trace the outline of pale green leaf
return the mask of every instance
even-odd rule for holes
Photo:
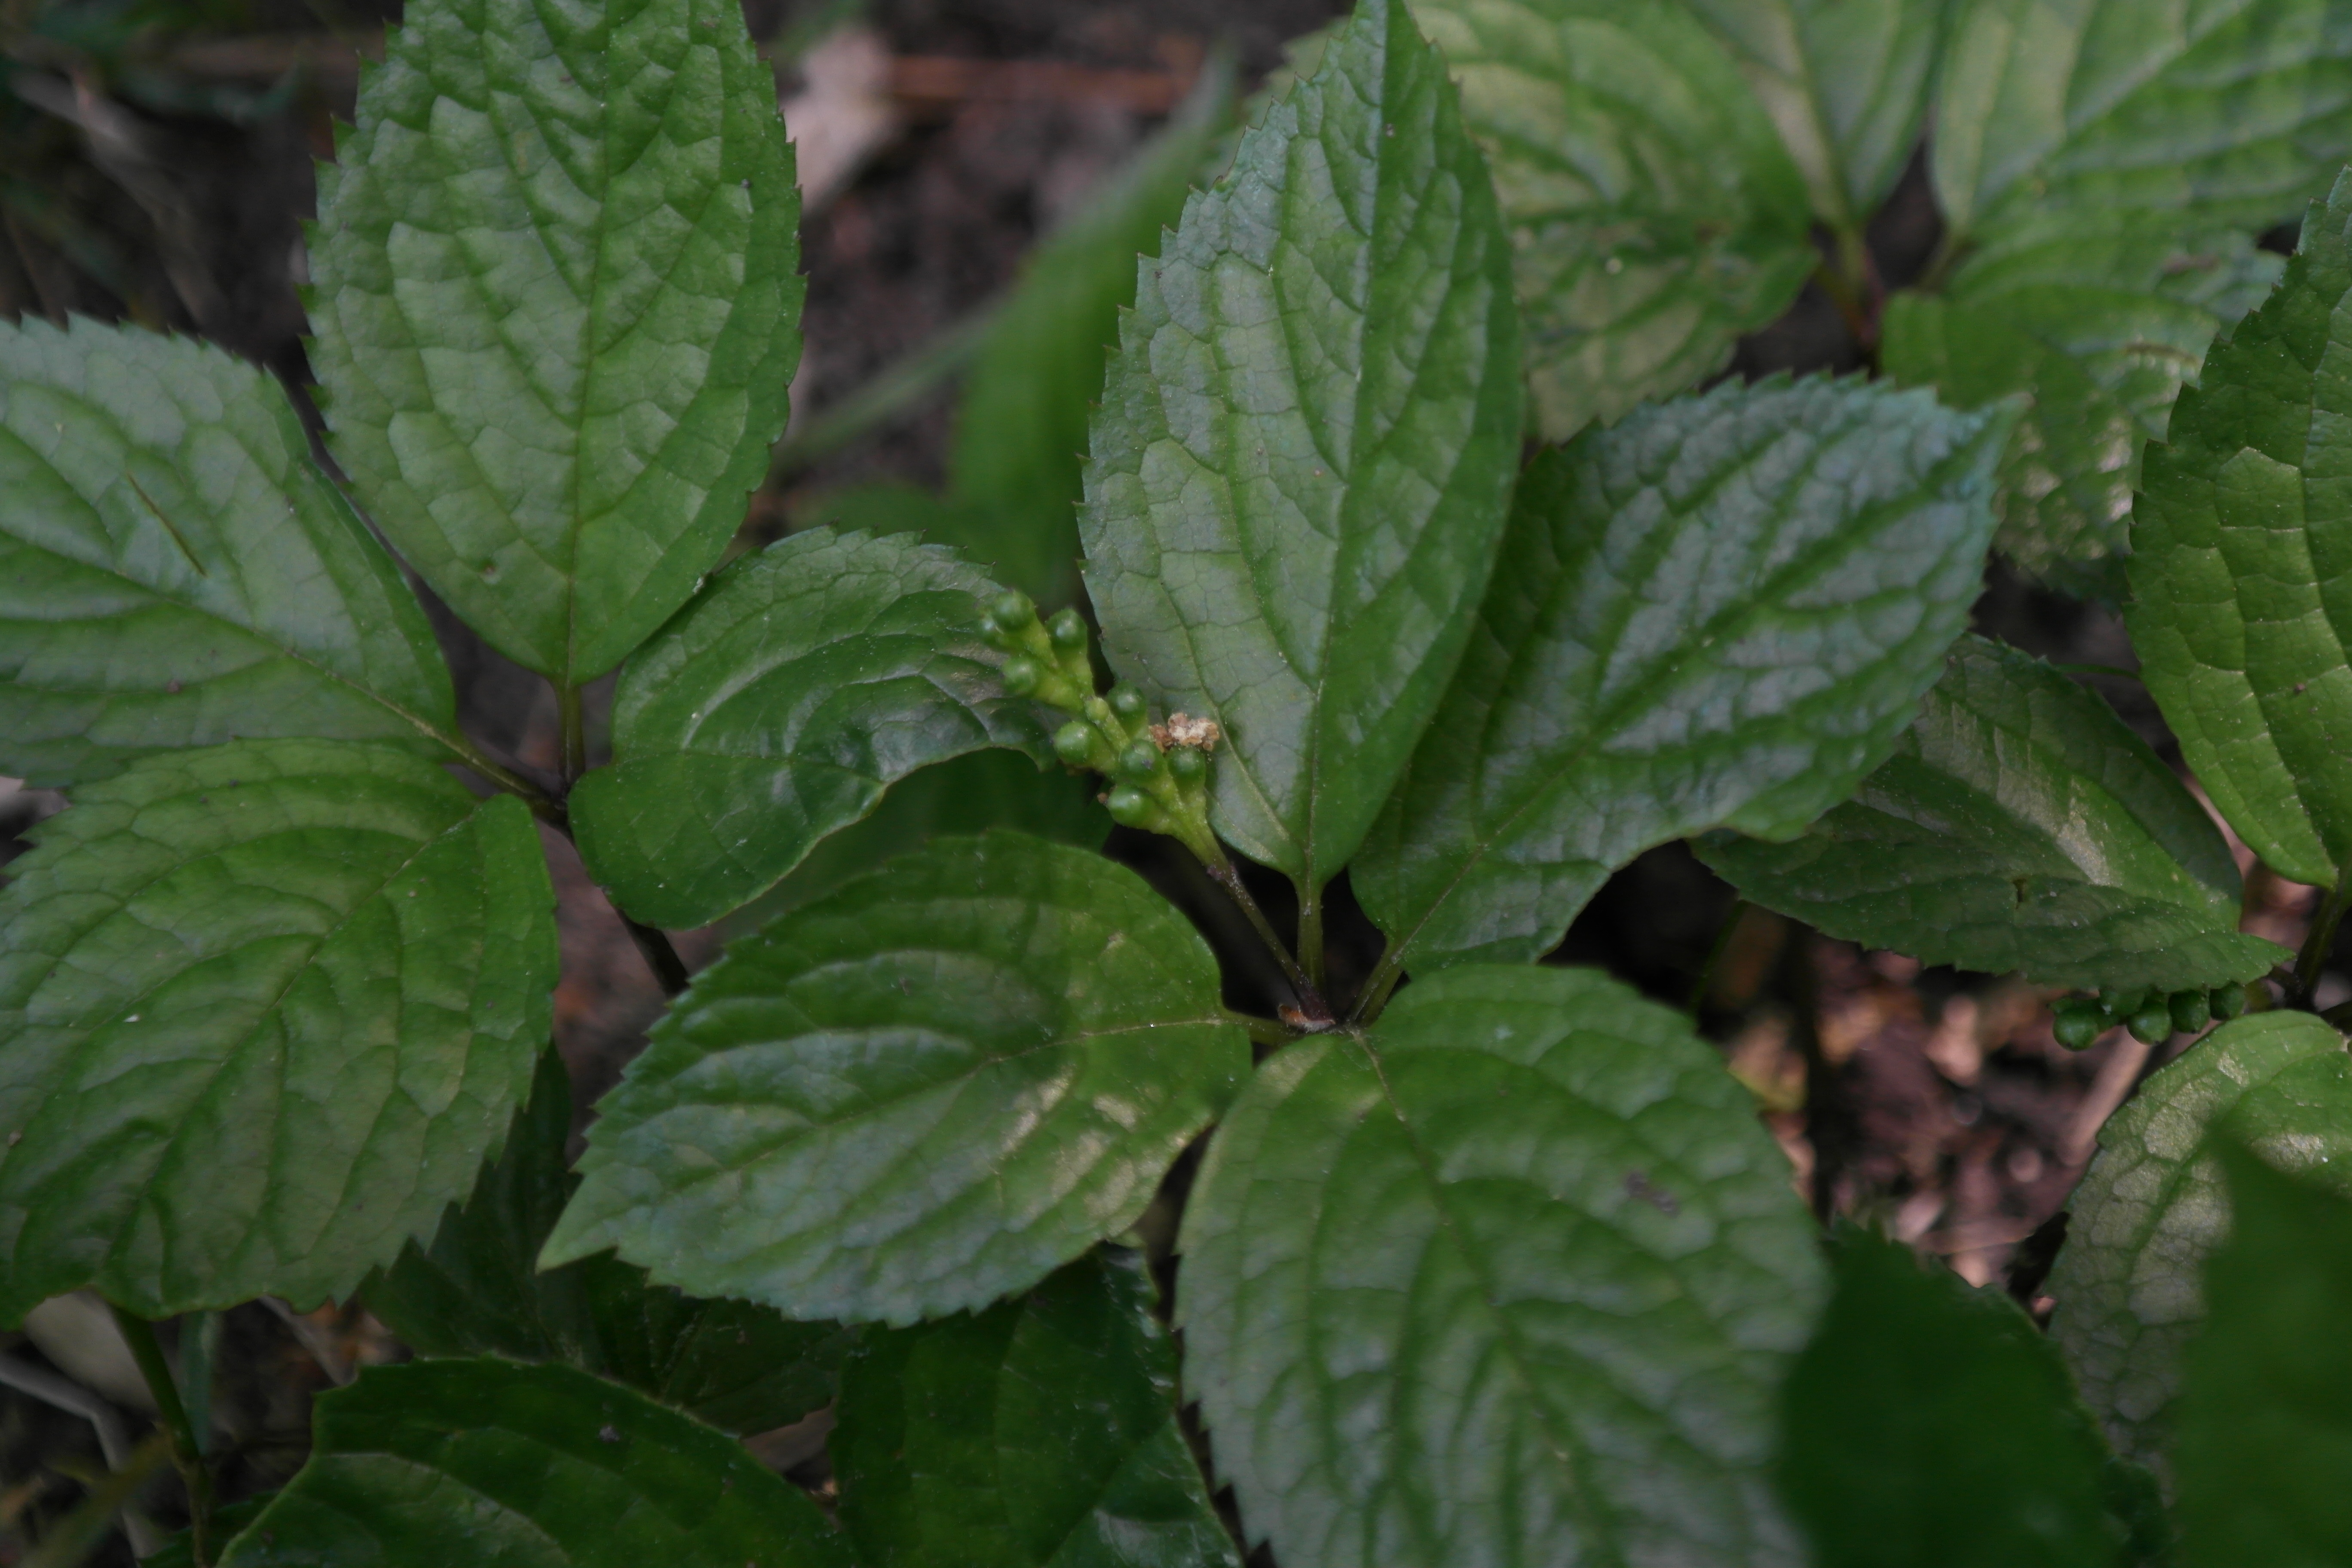
[[[2005,414],[1957,415],[1927,396],[1854,382],[1811,380],[1718,390],[1647,409],[1537,458],[1521,479],[1510,532],[1461,671],[1352,874],[1354,889],[1409,968],[1536,958],[1549,949],[1610,872],[1657,844],[1718,825],[1774,837],[1792,835],[1851,792],[1891,751],[1935,679],[1977,593],[1992,521],[1990,472],[2010,427]]]
[[[1740,334],[1765,325],[1786,309],[1818,260],[1809,237],[1803,182],[1734,62],[1678,0],[1425,0],[1417,9],[1462,87],[1464,117],[1487,154],[1510,237],[1517,290],[1525,317],[1526,363],[1538,423],[1546,437],[1564,440],[1592,420],[1612,421],[1646,398],[1680,392],[1721,367]]]
[[[981,620],[995,585],[951,552],[903,535],[875,538],[821,528],[796,534],[729,566],[707,592],[629,661],[614,700],[612,765],[586,775],[570,796],[569,810],[585,866],[622,910],[650,925],[679,930],[709,922],[765,890],[801,861],[821,838],[874,811],[888,784],[920,767],[983,748],[1009,745],[1050,762],[1051,744],[1033,703],[1006,696],[998,673],[1006,657],[982,640]]]
[[[1972,409],[2021,393],[2030,400],[2000,471],[1999,548],[2030,575],[2070,593],[2120,601],[2133,492],[2139,481],[2143,442],[2162,439],[2179,388],[2195,378],[2212,337],[2261,300],[2284,265],[2242,233],[2183,234],[2170,225],[2102,221],[2095,227],[2069,216],[2028,226],[1969,257],[1942,294],[1897,293],[1885,312],[1883,354],[1886,374],[1906,384],[1933,385],[1948,405]]]
[[[349,1290],[471,1187],[478,1163],[501,1142],[547,1036],[557,960],[551,886],[529,812],[511,796],[478,802],[438,767],[389,748],[352,742],[253,742],[149,758],[77,794],[74,807],[41,824],[0,900],[0,1322],[15,1321],[41,1299],[88,1284],[145,1317],[228,1306],[268,1292],[309,1305]]]
[[[1187,1392],[1201,1402],[1220,1477],[1233,1484],[1248,1536],[1298,1568],[1457,1568],[1467,1563],[1773,1568],[1802,1560],[1769,1488],[1777,1389],[1826,1293],[1811,1224],[1748,1096],[1684,1019],[1591,971],[1483,966],[1451,970],[1407,987],[1367,1036],[1325,1035],[1286,1047],[1265,1064],[1217,1131],[1186,1207],[1178,1290]]]
[[[1171,1163],[1227,1101],[1249,1067],[1245,1037],[1222,1016],[1216,964],[1200,937],[1135,874],[1087,852],[1009,833],[938,841],[735,942],[676,1005],[602,1107],[579,1168],[585,1179],[542,1256],[552,1266],[609,1247],[688,1291],[762,1300],[796,1318],[898,1321],[983,1305],[1028,1286],[1139,1216]]]
[[[2340,184],[2325,208],[2315,208],[2278,290],[2209,354],[2200,384],[2181,394],[2165,446],[2150,446],[2133,526],[2127,621],[2147,681],[2193,772],[2221,816],[2272,868],[2294,880],[2331,886],[2352,851],[2352,662],[2347,652],[2347,560],[2352,560],[2352,510],[2340,478],[2351,442],[2342,420],[2352,409],[2352,391],[2332,362],[2348,335],[2340,313],[2352,290],[2352,184]]]
[[[799,353],[798,199],[770,67],[754,54],[733,0],[600,0],[563,8],[511,0],[451,0],[416,7],[387,38],[385,64],[365,72],[356,122],[321,177],[311,261],[312,359],[326,387],[333,448],[373,518],[403,556],[493,646],[528,667],[575,684],[609,669],[693,594],[737,527],[785,419],[786,393]]]
[[[1188,203],[1181,226],[1141,275],[1095,425],[1081,519],[1087,579],[1110,663],[1161,709],[1217,719],[1227,736],[1212,782],[1216,829],[1250,856],[1318,885],[1350,857],[1434,708],[1461,650],[1501,531],[1519,440],[1520,391],[1509,253],[1483,160],[1465,130],[1442,64],[1398,0],[1365,0],[1309,76],[1243,138],[1233,173]]]
[[[143,753],[245,738],[303,736],[404,742],[441,755],[456,726],[450,679],[422,612],[393,563],[310,458],[307,440],[285,395],[262,371],[194,341],[75,320],[62,331],[37,320],[0,327],[0,771],[57,786],[104,778]]]
[[[1074,1262],[1021,1297],[980,1312],[900,1330],[869,1331],[845,1371],[838,1424],[830,1442],[845,1525],[869,1568],[1241,1568],[1239,1555],[1218,1519],[1177,1420],[1175,1352],[1151,1310],[1153,1291],[1139,1258],[1116,1250]]]
[[[571,1368],[486,1359],[419,1362],[363,1372],[355,1385],[322,1395],[317,1405],[311,1455],[301,1471],[228,1547],[221,1568],[849,1568],[849,1552],[805,1493],[762,1468],[739,1443],[630,1390]]]
[[[2321,194],[2352,148],[2352,9],[2338,0],[1958,0],[1947,50],[1931,138],[1933,173],[1950,241],[1991,232],[2038,211],[2063,210],[2103,227],[2120,211],[2176,214],[2205,227],[2224,224],[2256,228],[2291,217],[2302,203]]]
[[[1833,226],[1856,231],[1899,179],[1918,142],[1951,0],[1686,0],[1730,47],[1804,175],[1816,214]]]
[[[2100,1132],[2098,1153],[2072,1198],[2067,1241],[2044,1289],[2058,1301],[2050,1331],[2069,1360],[2083,1393],[2121,1454],[2146,1464],[2161,1464],[2168,1450],[2182,1350],[2203,1321],[2200,1268],[2228,1227],[2228,1204],[2214,1146],[2222,1136],[2247,1141],[2280,1164],[2307,1171],[2352,1196],[2352,1067],[2337,1031],[2309,1014],[2255,1014],[2221,1026],[2147,1080]]]
[[[1954,647],[1946,672],[1890,759],[1800,838],[1779,844],[1715,835],[1700,844],[1703,858],[1751,900],[1802,920],[1832,936],[1944,964],[2068,986],[2175,991],[2253,980],[2294,954],[2261,938],[2239,933],[2241,879],[2227,845],[2199,802],[2100,698],[2030,656],[1971,636]]]

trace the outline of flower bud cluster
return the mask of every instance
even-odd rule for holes
[[[2059,1003],[2053,1011],[2053,1035],[2061,1045],[2074,1050],[2084,1049],[2108,1030],[2121,1024],[2145,1044],[2158,1044],[2175,1033],[2196,1034],[2210,1023],[2231,1019],[2247,1011],[2251,1002],[2249,985],[2227,984],[2208,990],[2191,989],[2169,994],[2149,988],[2109,988],[2094,996],[2071,997]]]
[[[1222,734],[1215,721],[1172,713],[1165,724],[1150,723],[1146,700],[1138,689],[1121,682],[1106,694],[1096,694],[1086,622],[1075,609],[1065,609],[1043,623],[1026,596],[1008,591],[992,603],[982,628],[986,641],[1009,654],[1002,674],[1007,690],[1073,715],[1054,735],[1055,750],[1066,764],[1108,775],[1112,787],[1101,797],[1115,820],[1125,826],[1176,837],[1205,859],[1223,858],[1208,822],[1207,786],[1212,754]]]

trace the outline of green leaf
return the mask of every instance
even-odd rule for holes
[[[2287,1176],[2242,1148],[2225,1144],[2218,1152],[2227,1177],[2232,1218],[2231,1234],[2206,1265],[2210,1321],[2187,1352],[2176,1461],[2184,1561],[2193,1568],[2323,1568],[2352,1560],[2352,1501],[2343,1479],[2352,1468],[2352,1352],[2342,1334],[2347,1302],[2352,1302],[2352,1212],[2341,1185]]]
[[[478,802],[438,767],[391,748],[352,742],[275,741],[163,754],[77,793],[74,808],[44,821],[0,900],[0,1323],[15,1321],[41,1299],[85,1285],[151,1319],[276,1294],[305,1305],[343,1295],[468,1189],[479,1162],[499,1144],[548,1036],[557,960],[551,890],[530,813],[511,796]]]
[[[1352,875],[1355,891],[1408,966],[1533,960],[1550,948],[1608,874],[1650,847],[1714,826],[1784,837],[1845,796],[1897,743],[1976,597],[1991,525],[1990,473],[2010,427],[2005,414],[1957,415],[1927,397],[1852,381],[1736,385],[1648,409],[1535,459],[1520,481],[1514,518],[1467,658]]]
[[[914,1328],[870,1332],[845,1369],[832,1454],[842,1491],[841,1518],[868,1568],[1140,1568],[1240,1567],[1240,1557],[1217,1517],[1177,1420],[1175,1352],[1150,1310],[1152,1292],[1139,1259],[1116,1250],[1072,1263],[1016,1300]]]
[[[222,1568],[395,1568],[489,1563],[506,1568],[848,1568],[849,1553],[810,1500],[723,1435],[622,1387],[573,1369],[488,1359],[425,1362],[364,1371],[356,1384],[318,1400],[309,1463],[223,1555]]]
[[[2140,480],[2142,443],[2163,438],[2179,389],[2195,377],[2214,335],[2258,302],[2277,279],[2283,262],[2241,233],[2183,234],[2169,224],[2103,221],[2093,232],[2072,216],[2031,226],[1969,258],[1941,296],[1898,292],[1886,310],[1883,353],[1886,373],[1905,384],[1932,385],[1953,406],[1974,408],[2022,392],[2030,402],[2001,468],[1998,547],[2035,579],[2082,595],[2120,601],[2133,491]]]
[[[1076,514],[1091,413],[1102,395],[1108,344],[1117,337],[1118,318],[1135,300],[1139,258],[1159,250],[1162,233],[1181,217],[1190,186],[1234,110],[1231,65],[1213,61],[1179,112],[1113,181],[1028,258],[1019,284],[989,325],[958,402],[950,464],[950,494],[967,511],[970,540],[933,535],[966,547],[1002,581],[1052,606],[1074,599],[1078,541]]]
[[[194,341],[76,320],[63,332],[37,320],[0,327],[0,770],[58,787],[105,778],[143,753],[245,738],[304,736],[402,742],[442,755],[456,726],[450,679],[422,612],[393,563],[310,458],[307,440],[285,395],[261,370]]]
[[[1945,964],[2067,986],[2174,991],[2253,980],[2294,954],[2273,943],[2238,931],[2241,880],[2225,840],[2179,780],[2100,698],[2032,657],[1970,635],[1957,644],[1919,718],[1853,800],[1831,810],[1802,837],[1781,845],[1716,835],[1700,844],[1703,858],[1751,900],[1802,920],[1833,936]]]
[[[612,766],[587,774],[571,795],[570,813],[585,865],[622,909],[646,924],[678,930],[708,923],[759,894],[796,866],[822,837],[872,813],[889,784],[922,766],[986,747],[1008,745],[1050,762],[1050,742],[1034,704],[1006,696],[998,673],[1005,658],[981,638],[981,617],[995,585],[951,552],[898,534],[879,539],[815,528],[733,563],[701,597],[629,661],[614,700]]]
[[[1509,250],[1483,160],[1465,132],[1441,63],[1398,0],[1364,0],[1309,76],[1243,138],[1233,173],[1189,202],[1181,226],[1141,276],[1096,422],[1080,525],[1108,660],[1163,709],[1217,719],[1227,738],[1212,781],[1215,828],[1247,855],[1317,886],[1348,862],[1435,706],[1463,646],[1504,521],[1522,423]]]
[[[1937,57],[1942,43],[1949,0],[1687,0],[1731,48],[1801,171],[1816,214],[1834,227],[1856,231],[1899,179],[1919,140]]]
[[[785,421],[787,389],[799,354],[798,195],[769,66],[754,55],[733,0],[611,0],[557,9],[517,0],[444,0],[413,8],[364,79],[355,127],[341,139],[339,167],[321,170],[309,300],[336,455],[394,547],[496,648],[530,668],[575,685],[608,669],[687,600],[722,554]]]
[[[1732,58],[1681,4],[1662,0],[1425,0],[1416,8],[1462,86],[1464,116],[1490,160],[1502,212],[1511,231],[1517,290],[1526,320],[1528,373],[1538,425],[1545,437],[1563,440],[1594,419],[1611,423],[1646,398],[1679,392],[1723,366],[1740,334],[1762,327],[1785,310],[1819,259],[1809,237],[1803,181]]]
[[[520,1359],[560,1361],[614,1379],[727,1430],[751,1434],[790,1425],[830,1401],[850,1334],[835,1324],[793,1322],[747,1302],[696,1299],[648,1282],[643,1271],[602,1256],[541,1274],[536,1259],[574,1186],[564,1159],[572,1110],[571,1087],[562,1060],[551,1049],[541,1056],[530,1097],[499,1156],[483,1169],[467,1203],[446,1214],[428,1246],[411,1241],[394,1264],[371,1277],[360,1289],[370,1310],[415,1351],[432,1357],[497,1353]]]
[[[2182,1346],[2191,1339],[2203,1317],[2197,1270],[2228,1227],[2228,1205],[2214,1148],[2218,1133],[2252,1141],[2269,1159],[2305,1170],[2352,1195],[2352,1068],[2337,1032],[2309,1014],[2264,1012],[2223,1025],[2147,1080],[2100,1132],[2100,1150],[2072,1199],[2068,1238],[2046,1287],[2058,1304],[2050,1329],[2120,1454],[2143,1463],[2159,1465],[2167,1450]]]
[[[1225,1105],[1249,1066],[1245,1037],[1221,1014],[1217,969],[1202,940],[1135,874],[1088,853],[1004,832],[937,842],[734,943],[659,1024],[591,1128],[582,1185],[541,1258],[556,1265],[609,1247],[683,1289],[766,1301],[793,1317],[896,1322],[981,1306],[1027,1286],[1137,1220],[1176,1155]]]
[[[1825,1293],[1812,1226],[1748,1098],[1684,1019],[1589,970],[1478,967],[1450,970],[1407,987],[1368,1036],[1313,1036],[1269,1058],[1217,1131],[1185,1211],[1179,1295],[1188,1392],[1201,1400],[1220,1475],[1233,1483],[1248,1533],[1285,1564],[1402,1568],[1486,1563],[1772,1568],[1801,1560],[1768,1487],[1775,1393]]]
[[[2163,0],[1959,0],[1945,57],[1930,142],[1934,180],[1951,244],[2042,210],[2095,214],[2102,226],[2124,211],[2179,214],[2206,225],[2261,227],[2279,221],[2324,190],[2352,147],[2352,15],[2336,0],[2241,0],[2193,6]]]
[[[1832,1248],[1834,1290],[1811,1342],[1792,1370],[1783,1393],[1780,1478],[1782,1495],[1812,1540],[1816,1568],[2077,1568],[2116,1563],[2126,1540],[2125,1526],[2106,1513],[2106,1445],[2075,1395],[2063,1362],[2032,1321],[1997,1288],[1972,1289],[1940,1263],[1922,1264],[1908,1248],[1862,1231],[1845,1231]]]
[[[2352,398],[2327,360],[2340,351],[2336,313],[2352,291],[2352,184],[2340,183],[2325,208],[2315,208],[2278,290],[2209,354],[2200,385],[2181,394],[2165,446],[2150,446],[2133,528],[2127,623],[2147,684],[2214,806],[2263,860],[2285,878],[2332,887],[2352,847],[2352,687],[2338,581],[2352,527],[2336,477],[2344,441],[2338,425]]]

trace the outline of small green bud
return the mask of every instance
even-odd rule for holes
[[[1142,719],[1148,710],[1144,695],[1135,687],[1123,683],[1114,687],[1108,695],[1108,702],[1112,712],[1122,721],[1130,724]]]
[[[1194,747],[1180,746],[1170,752],[1168,760],[1171,773],[1179,784],[1187,785],[1200,783],[1205,778],[1209,770],[1209,761],[1205,752]]]
[[[991,603],[990,618],[992,624],[1007,635],[1016,635],[1025,630],[1035,619],[1034,606],[1024,594],[1008,590],[995,597]]]
[[[2113,988],[2101,994],[2101,1003],[2106,1012],[2119,1021],[2126,1022],[2154,1001],[2161,1001],[2160,995],[2154,995],[2146,987],[2131,988]]]
[[[1084,717],[1098,726],[1110,726],[1114,717],[1108,703],[1099,695],[1088,695],[1082,700],[1080,710]]]
[[[1016,655],[1006,660],[1002,671],[1003,682],[1007,691],[1016,697],[1028,697],[1035,692],[1044,676],[1044,670],[1036,660],[1025,655]]]
[[[2134,1037],[2151,1046],[2162,1043],[2174,1031],[2170,1007],[2159,997],[2144,1005],[2126,1018],[2126,1026]]]
[[[2070,1050],[2083,1050],[2092,1045],[2108,1026],[2101,1008],[2096,1003],[2084,997],[2060,1002],[2053,1011],[2053,1032],[2059,1044]]]
[[[1092,755],[1095,733],[1091,726],[1080,721],[1073,721],[1059,728],[1054,738],[1055,750],[1063,762],[1073,767],[1083,767],[1087,765]]]
[[[2248,1010],[2250,999],[2247,985],[2231,984],[2214,988],[2210,994],[2210,1010],[2214,1018],[2224,1021],[2237,1017]]]
[[[1147,738],[1134,741],[1120,753],[1117,766],[1120,776],[1138,783],[1149,781],[1158,773],[1162,756],[1154,742]]]
[[[1140,791],[1129,784],[1120,784],[1110,791],[1107,801],[1108,808],[1115,820],[1124,826],[1141,828],[1150,826],[1157,817],[1158,813],[1153,802]]]
[[[1049,632],[1054,647],[1061,652],[1069,653],[1085,649],[1088,637],[1088,630],[1083,616],[1074,608],[1065,608],[1055,616],[1049,626]]]
[[[2194,1034],[2203,1030],[2211,1020],[2211,1010],[2208,995],[2202,991],[2189,990],[2174,994],[2168,1003],[2174,1028],[2179,1033]]]

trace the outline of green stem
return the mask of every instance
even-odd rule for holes
[[[1403,975],[1402,948],[1392,944],[1385,952],[1367,980],[1348,1021],[1358,1026],[1369,1026],[1377,1019]]]
[[[1299,1037],[1297,1033],[1277,1021],[1223,1008],[1224,1020],[1244,1029],[1255,1043],[1271,1047],[1281,1047]]]
[[[2310,1010],[2321,971],[2334,945],[2335,938],[2352,896],[2352,862],[2337,869],[2335,886],[2326,894],[2295,962],[2291,1002],[2295,1007]]]
[[[110,1310],[157,1405],[159,1416],[171,1446],[173,1461],[182,1477],[189,1500],[192,1558],[197,1568],[211,1568],[213,1562],[212,1541],[213,1488],[203,1448],[152,1323],[110,1303]]]
[[[1277,962],[1297,994],[1298,1005],[1310,1023],[1328,1024],[1332,1016],[1318,987],[1288,949],[1248,890],[1230,859],[1221,852],[1213,857],[1202,853],[1200,857],[1207,874],[1232,898]]]
[[[567,790],[586,772],[586,746],[582,688],[567,683],[558,683],[562,767],[564,784]]]
[[[1321,889],[1309,879],[1297,882],[1299,902],[1297,938],[1298,956],[1310,981],[1320,990],[1326,981],[1326,961],[1324,930],[1324,911],[1320,897]]]
[[[461,763],[503,793],[517,796],[541,820],[569,835],[568,818],[562,805],[515,771],[494,760],[467,736],[436,732],[437,737],[457,754]]]

